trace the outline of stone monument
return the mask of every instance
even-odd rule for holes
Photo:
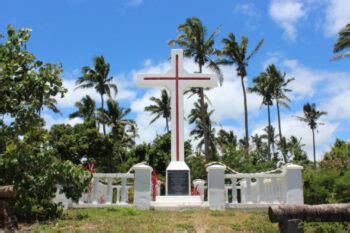
[[[190,170],[184,160],[184,126],[183,128],[184,111],[183,102],[185,90],[192,87],[214,87],[218,85],[217,77],[213,74],[205,74],[201,73],[189,74],[183,67],[183,49],[171,49],[171,68],[166,74],[137,74],[137,82],[140,87],[158,87],[165,88],[170,92],[171,100],[171,161],[166,170],[166,195],[173,196],[185,196],[191,194],[190,188],[191,184]]]

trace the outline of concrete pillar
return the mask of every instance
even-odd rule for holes
[[[303,191],[302,175],[302,171],[303,167],[298,165],[292,164],[288,164],[284,167],[285,171],[285,178],[286,198],[286,203],[289,204],[304,204]]]
[[[138,209],[148,209],[150,208],[151,198],[151,174],[153,170],[150,166],[145,165],[141,164],[142,165],[138,165],[134,166],[135,177],[134,178],[134,206]]]
[[[208,176],[208,196],[209,208],[212,210],[224,210],[225,208],[225,174],[226,166],[218,165],[212,165],[207,168]]]

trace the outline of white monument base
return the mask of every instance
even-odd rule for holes
[[[191,181],[190,170],[186,163],[183,161],[171,161],[169,165],[166,170],[166,195],[169,196],[187,196],[191,195]]]
[[[160,209],[165,208],[163,209],[174,208],[181,208],[179,209],[186,207],[192,208],[197,207],[203,207],[204,203],[201,199],[200,196],[157,196],[155,201],[151,202],[151,206],[155,208]]]

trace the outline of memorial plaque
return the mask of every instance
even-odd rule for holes
[[[167,171],[168,175],[168,181],[167,186],[168,184],[168,195],[189,195],[189,171],[184,171],[180,170],[176,171],[169,170]]]

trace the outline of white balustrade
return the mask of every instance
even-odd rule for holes
[[[128,196],[129,190],[133,188],[133,184],[128,184],[128,179],[134,180],[134,174],[128,173],[94,173],[91,182],[90,187],[87,192],[82,194],[82,196],[76,204],[73,203],[71,206],[76,207],[96,207],[112,205],[128,205]],[[62,202],[64,206],[68,206],[65,204],[72,201],[67,199],[63,200],[55,198],[54,201],[58,203],[58,202]],[[114,190],[116,190],[116,196],[113,202]],[[121,184],[115,184],[119,182]],[[55,195],[58,196],[58,194]]]
[[[294,203],[303,204],[303,193],[301,179],[301,173],[302,167],[297,165],[289,164],[281,168],[279,173],[247,173],[225,174],[225,200],[228,205],[232,207],[241,205],[248,206],[261,206],[273,204],[285,204]],[[230,189],[232,198],[229,200]],[[238,193],[240,193],[240,197],[238,201]]]

